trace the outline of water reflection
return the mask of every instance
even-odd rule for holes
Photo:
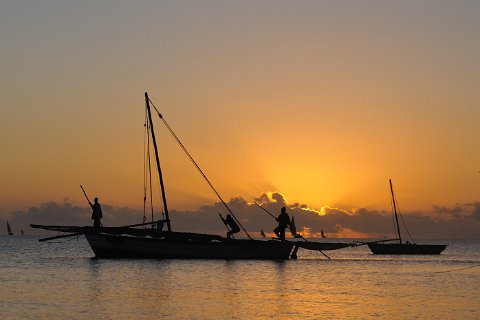
[[[89,307],[90,305],[89,311],[93,314],[99,314],[101,310],[105,310],[105,306],[103,304],[103,294],[102,290],[103,286],[102,277],[100,273],[101,263],[98,259],[92,258],[88,258],[88,278],[86,286],[87,290],[86,294],[88,303]]]
[[[112,319],[121,318],[150,319],[154,318],[181,319],[291,319],[295,318],[310,319],[329,318],[334,319],[411,318],[432,319],[441,314],[443,318],[468,319],[478,318],[478,284],[480,280],[480,268],[472,268],[457,272],[443,273],[437,272],[464,267],[472,262],[480,263],[480,244],[452,247],[450,253],[439,257],[414,257],[397,259],[373,256],[361,249],[332,253],[332,261],[316,255],[294,261],[156,260],[107,260],[91,259],[92,254],[86,243],[79,241],[49,247],[34,241],[16,241],[4,238],[0,246],[4,259],[0,260],[0,277],[2,284],[0,290],[1,312],[11,318],[28,319],[77,318]]]

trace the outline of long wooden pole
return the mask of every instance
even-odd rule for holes
[[[158,171],[161,189],[162,198],[164,206],[164,209],[167,226],[168,231],[171,231],[171,228],[169,216],[165,191],[162,174],[160,164],[157,147],[153,124],[151,114],[150,106],[150,102],[147,91],[145,93],[146,105],[152,138],[155,153],[157,169]]]
[[[268,214],[273,218],[276,220],[277,218],[267,210],[260,205],[254,201],[254,204],[257,205],[257,206]]]
[[[82,185],[80,185],[81,188],[86,198],[89,203],[90,205],[91,203]]]
[[[397,214],[396,201],[394,194],[392,183],[391,179],[389,179],[390,188],[393,202],[394,209],[394,213],[396,224],[399,240],[400,244],[402,244],[402,242],[399,225],[398,218]]]

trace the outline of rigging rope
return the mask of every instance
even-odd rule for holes
[[[151,163],[150,152],[150,144],[149,125],[147,120],[147,147],[148,145],[147,151],[148,169],[149,184],[150,194],[150,200],[151,216],[151,220],[153,223],[154,219],[153,199],[152,184]]]
[[[398,234],[396,226],[395,215],[393,214],[391,218],[392,218],[393,224],[395,235],[397,239],[400,239],[400,235]],[[394,212],[395,208],[394,210],[394,197],[391,197],[391,202],[390,200],[391,208],[391,212]]]
[[[149,141],[148,126],[147,115],[147,111],[145,108],[145,121],[144,125],[145,129],[144,134],[144,153],[143,151],[144,159],[144,164],[143,162],[144,168],[144,206],[143,223],[145,223],[147,219],[146,216],[146,212],[147,192],[147,180],[148,176],[147,169],[147,164],[148,158],[146,150],[149,148]]]
[[[400,208],[398,201],[395,196],[395,193],[392,189],[393,196],[391,200],[392,211],[394,211],[394,204],[395,206],[396,204],[397,212],[397,213],[400,217],[404,228],[407,233],[410,240],[410,241],[414,242],[414,241],[404,221],[403,216],[401,213]],[[399,239],[400,237],[400,236],[395,228],[395,234],[396,234]],[[394,218],[394,228],[396,225],[395,219]]]
[[[398,214],[399,214],[403,225],[405,230],[407,233],[409,237],[410,241],[414,242],[413,238],[410,233],[404,221],[403,216],[401,213],[399,203],[398,205],[398,201],[396,202],[397,204]]]
[[[151,155],[150,151],[151,149],[150,131],[151,127],[149,123],[148,118],[147,108],[145,108],[145,124],[144,153],[145,158],[144,161],[144,215],[143,222],[146,223],[146,212],[147,190],[147,182],[149,186],[149,195],[151,215],[151,222],[154,222],[154,217],[153,194],[152,176]],[[157,180],[159,189],[161,188],[159,180]],[[162,217],[165,218],[165,212],[162,211]],[[159,201],[162,203],[162,200]]]
[[[151,100],[149,100],[152,106],[153,106],[159,117],[172,135],[187,156],[194,165],[216,195],[236,221],[240,226],[247,236],[248,238],[253,239],[248,233],[240,222],[217,191],[204,173],[187,150],[171,128]]]

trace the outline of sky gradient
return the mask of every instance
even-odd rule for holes
[[[1,74],[0,79],[0,218],[7,219],[13,212],[51,202],[86,205],[79,184],[107,205],[137,209],[143,207],[143,151],[144,95],[145,90],[226,201],[237,196],[249,201],[267,192],[280,192],[290,204],[301,203],[320,212],[323,206],[353,212],[361,208],[381,212],[390,210],[388,179],[392,179],[403,212],[421,213],[432,218],[440,213],[438,208],[471,207],[480,200],[480,141],[478,130],[480,95],[480,40],[480,3],[476,1],[108,1],[3,1],[0,5]],[[217,199],[158,121],[158,142],[170,207],[177,210],[195,210],[203,205],[211,205]]]

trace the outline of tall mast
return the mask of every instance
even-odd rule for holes
[[[145,93],[146,105],[152,138],[155,153],[157,169],[159,175],[159,179],[161,188],[161,192],[164,206],[164,209],[167,226],[168,231],[171,231],[171,227],[170,222],[168,211],[164,185],[163,180],[160,164],[157,147],[153,124],[151,115],[150,104],[147,91]]]
[[[389,179],[390,187],[393,203],[394,209],[394,213],[397,230],[399,238],[400,244],[402,244],[402,242],[399,225],[397,213],[396,202],[396,200],[394,195],[392,183],[391,179]]]

